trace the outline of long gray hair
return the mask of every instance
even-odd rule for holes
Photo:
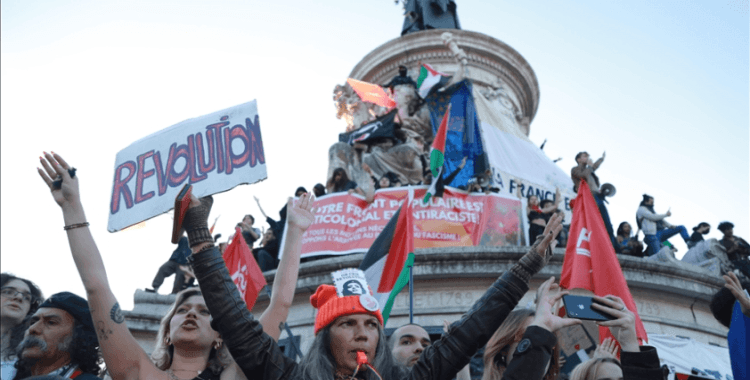
[[[330,325],[322,329],[316,336],[308,352],[302,359],[298,367],[294,377],[306,380],[333,379],[336,368],[335,360],[331,351],[331,346]],[[408,369],[396,363],[389,348],[382,326],[378,325],[378,343],[376,348],[375,357],[373,365],[384,380],[399,380],[405,378],[408,373]],[[378,379],[369,369],[365,374],[365,379]]]

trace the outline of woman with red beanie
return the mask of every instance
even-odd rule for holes
[[[311,299],[311,303],[318,311],[315,322],[315,338],[308,352],[299,364],[285,356],[273,339],[263,332],[263,328],[247,309],[208,230],[207,218],[212,204],[210,196],[199,200],[193,197],[181,225],[187,232],[193,254],[190,260],[213,319],[212,325],[222,336],[234,359],[249,379],[278,380],[284,379],[325,380],[339,380],[355,378],[392,380],[411,379],[449,380],[468,363],[472,355],[485,344],[527,291],[529,279],[546,264],[552,254],[550,246],[561,229],[561,218],[555,215],[547,225],[544,234],[514,266],[500,277],[461,319],[453,324],[443,337],[425,350],[415,365],[409,369],[396,363],[387,344],[383,329],[383,320],[376,301],[363,286],[345,286],[343,291],[331,285],[321,285]],[[564,320],[550,312],[538,325],[528,327],[523,337],[527,342],[518,348],[524,352],[517,353],[506,371],[503,379],[541,379],[551,356],[556,339],[552,332],[564,324],[580,323],[576,320]],[[309,216],[288,218],[287,235],[300,236],[310,225],[313,219]],[[301,198],[302,209],[308,209],[309,196]],[[550,300],[557,301],[563,292]]]

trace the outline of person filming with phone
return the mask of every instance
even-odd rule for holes
[[[594,319],[599,326],[608,327],[611,333],[620,346],[621,352],[621,360],[605,355],[599,355],[576,366],[570,376],[570,380],[598,380],[602,379],[613,380],[663,380],[665,375],[660,365],[656,349],[650,346],[639,346],[636,334],[636,319],[633,311],[628,310],[623,300],[617,296],[609,295],[604,297],[595,296],[591,297],[584,297],[591,299],[590,310],[595,313],[580,313],[587,315],[586,319]],[[566,308],[570,315],[570,302],[564,298]],[[616,357],[616,348],[610,350]]]

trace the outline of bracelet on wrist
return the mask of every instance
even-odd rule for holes
[[[83,227],[88,227],[90,223],[86,222],[82,222],[84,223],[80,223],[67,225],[64,226],[64,230],[70,230]]]

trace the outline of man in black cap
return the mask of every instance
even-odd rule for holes
[[[731,222],[725,221],[719,224],[718,229],[722,232],[724,236],[719,242],[725,248],[728,258],[732,263],[736,269],[738,269],[746,276],[750,279],[750,244],[740,237],[733,235],[733,229],[734,225]]]
[[[99,345],[87,300],[66,291],[53,295],[41,304],[30,320],[30,325],[17,349],[19,356],[16,366],[17,372],[14,379],[22,379],[30,376],[55,375],[70,379],[87,380],[99,379],[101,358],[98,349]]]

